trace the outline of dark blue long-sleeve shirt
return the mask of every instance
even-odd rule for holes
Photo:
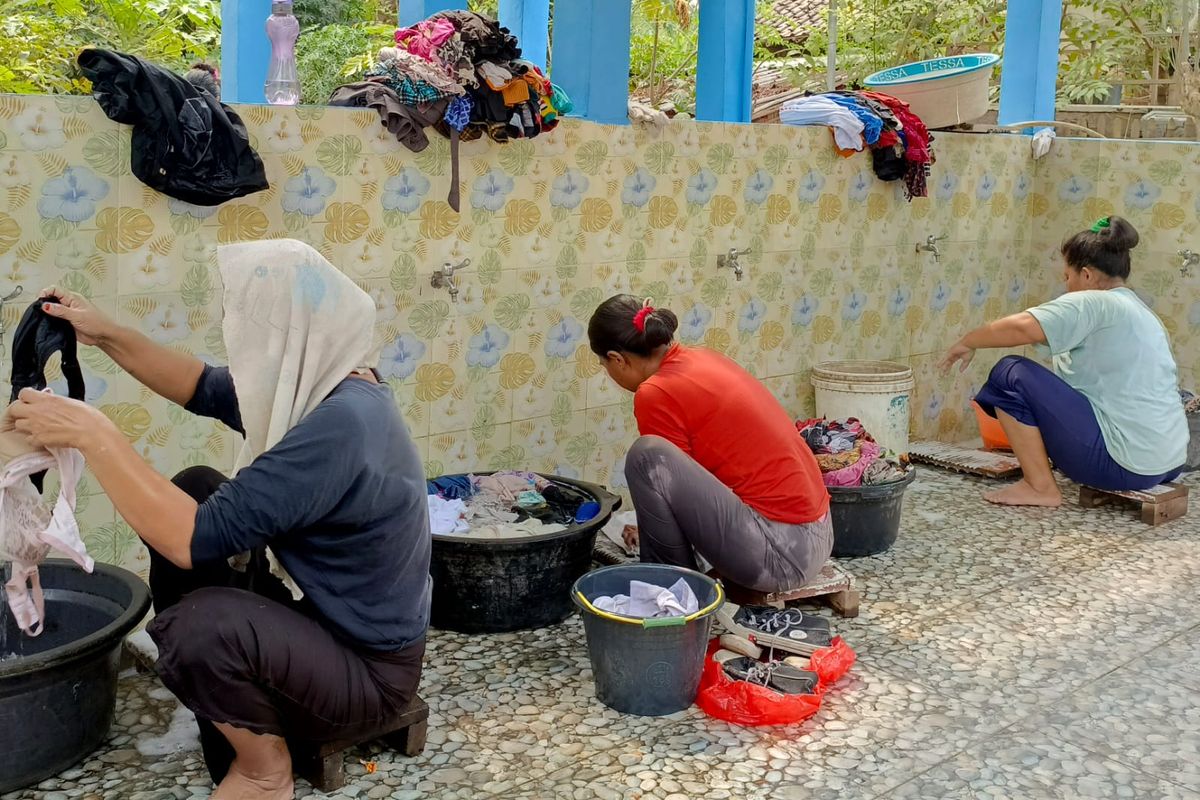
[[[431,581],[429,571],[431,546],[424,475],[420,456],[387,386],[349,377],[275,445],[239,472],[198,508],[191,548],[193,563],[216,562],[267,544],[330,628],[349,643],[377,651],[395,651],[423,637],[428,624]],[[218,419],[244,435],[236,393],[228,368],[206,367],[186,410]]]

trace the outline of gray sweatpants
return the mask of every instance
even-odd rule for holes
[[[814,577],[828,559],[832,549],[833,531],[828,514],[820,521],[804,524],[788,524],[769,520],[751,508],[707,470],[673,444],[659,437],[648,436],[638,439],[627,454],[625,472],[638,519],[641,561],[697,569],[697,553],[712,565],[718,575],[746,588],[761,592],[775,592],[802,586]]]

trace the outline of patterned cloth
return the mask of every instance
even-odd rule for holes
[[[245,435],[244,443],[234,463],[234,475],[276,444],[353,372],[374,366],[378,355],[375,343],[376,304],[371,297],[309,245],[295,240],[264,240],[220,246],[216,253],[224,288],[222,329]],[[303,593],[269,551],[272,573],[281,578],[297,600]]]

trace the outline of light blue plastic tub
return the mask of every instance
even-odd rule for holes
[[[978,119],[988,111],[988,91],[991,72],[1001,59],[995,54],[965,54],[911,63],[891,68],[869,75],[863,82],[870,89],[894,96],[908,103],[913,111],[932,129],[949,127]]]

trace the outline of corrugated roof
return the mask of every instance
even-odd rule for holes
[[[759,22],[777,28],[782,36],[789,40],[801,40],[805,38],[809,29],[828,14],[829,0],[774,0],[773,4],[774,14]]]

